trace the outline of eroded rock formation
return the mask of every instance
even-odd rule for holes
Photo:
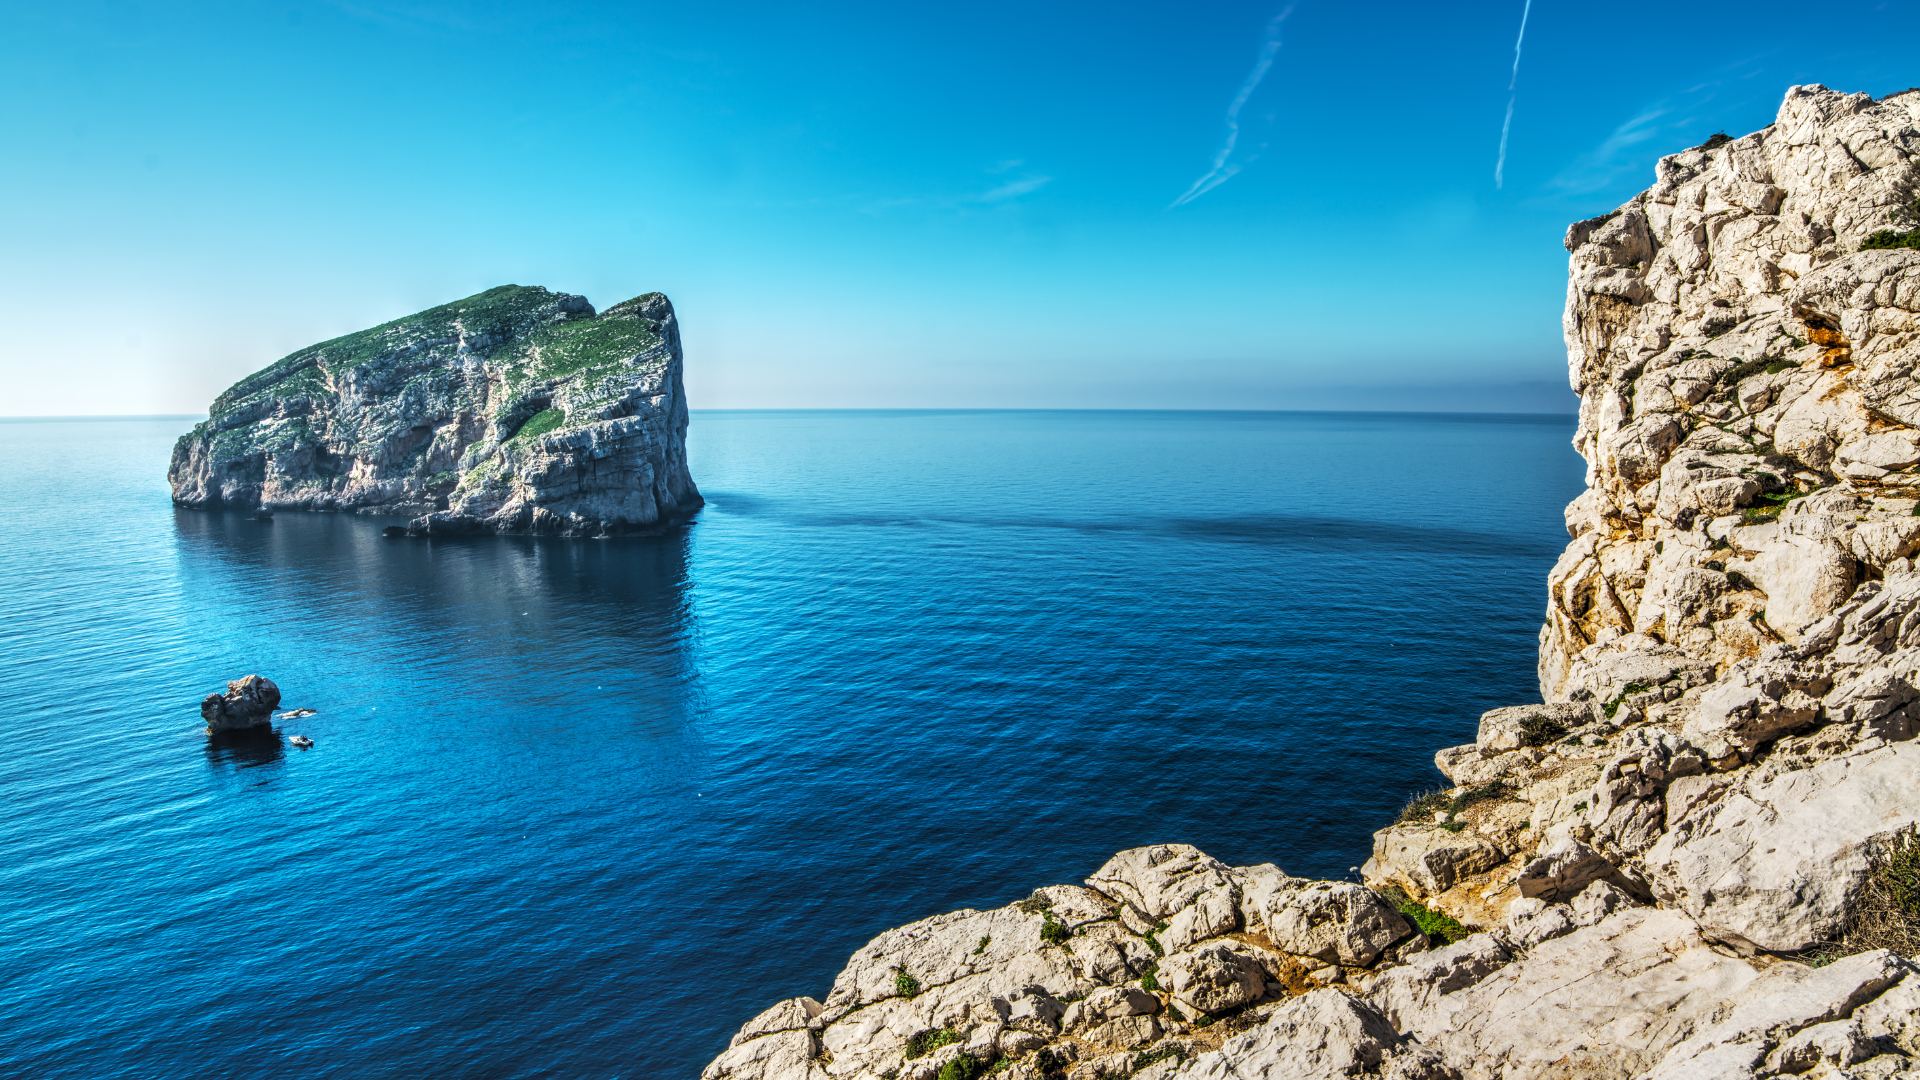
[[[705,1080],[964,1080],[993,1071],[1012,1080],[1207,1077],[1463,1079],[1920,1076],[1920,973],[1914,936],[1860,936],[1857,917],[1896,853],[1920,862],[1920,357],[1920,249],[1920,205],[1920,92],[1875,100],[1804,86],[1789,91],[1774,126],[1662,159],[1655,186],[1612,214],[1573,226],[1566,333],[1589,489],[1567,509],[1571,543],[1553,570],[1539,660],[1543,702],[1487,713],[1473,744],[1439,751],[1435,762],[1454,783],[1379,832],[1361,884],[1298,880],[1271,866],[1229,867],[1179,844],[1123,851],[1080,886],[1053,886],[1004,909],[946,914],[885,933],[857,953],[823,1000],[790,999],[746,1023]]]
[[[214,402],[209,417],[176,444],[169,473],[175,504],[195,508],[344,510],[410,516],[409,532],[435,534],[486,531],[597,535],[655,527],[689,515],[702,502],[687,469],[684,441],[688,421],[677,320],[667,297],[653,292],[597,313],[585,298],[534,287],[503,287],[302,350],[235,384]]]
[[[229,682],[225,693],[209,694],[201,703],[201,713],[209,735],[269,728],[282,696],[274,681],[258,675],[249,675]]]

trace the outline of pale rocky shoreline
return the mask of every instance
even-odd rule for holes
[[[1435,762],[1456,786],[1378,833],[1362,884],[1294,879],[1273,866],[1229,867],[1188,846],[1161,845],[1121,852],[1080,885],[1050,886],[1007,908],[944,914],[884,933],[856,953],[823,999],[791,998],[746,1022],[705,1080],[1261,1077],[1520,1078],[1920,1077],[1920,964],[1911,941],[1868,921],[1884,862],[1920,824],[1920,249],[1862,250],[1876,231],[1920,225],[1904,216],[1920,191],[1920,91],[1881,100],[1798,86],[1770,128],[1661,159],[1655,185],[1614,213],[1573,226],[1565,329],[1589,487],[1566,511],[1571,542],[1553,570],[1539,659],[1543,702],[1487,713],[1474,744],[1440,750]]]

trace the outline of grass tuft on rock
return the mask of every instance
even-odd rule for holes
[[[1791,502],[1804,496],[1806,492],[1786,491],[1773,493],[1763,493],[1757,496],[1758,505],[1750,506],[1743,509],[1741,517],[1744,524],[1756,524],[1774,521],[1779,517],[1782,510]]]
[[[1037,915],[1051,910],[1051,902],[1046,899],[1041,892],[1037,891],[1029,896],[1017,902],[1013,905],[1017,910],[1030,915]]]
[[[1157,958],[1165,955],[1164,947],[1158,939],[1158,934],[1167,928],[1168,924],[1167,920],[1162,920],[1144,934],[1143,938]],[[1920,517],[1920,505],[1916,505],[1916,515]]]
[[[1379,892],[1435,946],[1451,944],[1468,936],[1470,930],[1456,919],[1443,913],[1436,911],[1413,899],[1402,890],[1390,886]]]
[[[921,1058],[941,1047],[954,1044],[962,1041],[960,1034],[951,1027],[923,1030],[910,1037],[905,1048],[905,1056],[909,1059]]]
[[[974,1080],[987,1075],[1008,1071],[1012,1065],[1012,1060],[1003,1056],[989,1064],[967,1055],[961,1055],[945,1063],[936,1074],[936,1080]]]
[[[1910,826],[1870,845],[1868,877],[1847,912],[1838,938],[1832,944],[1816,949],[1811,959],[1817,964],[1863,952],[1887,949],[1908,957],[1920,956],[1920,826]]]
[[[1453,791],[1435,790],[1415,794],[1404,806],[1398,819],[1399,824],[1435,824],[1451,832],[1459,832],[1465,829],[1467,823],[1458,819],[1460,812],[1478,803],[1504,797],[1511,793],[1511,786],[1502,780],[1465,787]]]
[[[1569,732],[1565,725],[1544,714],[1531,714],[1522,718],[1519,724],[1519,732],[1523,746],[1538,747],[1565,737]]]
[[[1613,719],[1621,706],[1629,697],[1653,689],[1650,685],[1636,680],[1628,683],[1615,698],[1605,703],[1602,708],[1603,714],[1609,720]]]
[[[1907,226],[1903,228],[1893,227],[1880,229],[1869,235],[1862,243],[1860,250],[1920,249],[1920,223],[1920,194],[1909,193],[1904,202],[1894,208],[1890,215],[1893,226]]]
[[[1131,1062],[1130,1071],[1136,1073],[1155,1065],[1168,1061],[1183,1062],[1187,1059],[1185,1052],[1178,1044],[1138,1052]]]
[[[918,995],[922,989],[921,983],[903,968],[896,968],[894,987],[896,992],[900,997],[910,999]]]
[[[1410,797],[1403,807],[1398,818],[1398,823],[1430,823],[1434,816],[1445,811],[1450,800],[1448,793],[1441,788],[1417,793]]]
[[[1920,249],[1920,229],[1901,230],[1883,229],[1870,234],[1862,243],[1860,250]]]
[[[951,1060],[942,1066],[936,1074],[936,1080],[976,1080],[984,1071],[983,1065],[977,1060],[969,1056],[962,1055]]]
[[[1039,936],[1043,945],[1060,946],[1072,937],[1071,929],[1059,920],[1051,910],[1047,910],[1044,914]]]
[[[1043,1047],[1035,1053],[1031,1063],[1031,1068],[1037,1071],[1041,1080],[1066,1080],[1068,1067],[1072,1064],[1072,1059],[1063,1052],[1051,1047]]]
[[[1488,783],[1462,788],[1450,801],[1448,809],[1450,813],[1458,813],[1468,807],[1477,803],[1501,798],[1511,793],[1511,785],[1504,781],[1496,780]]]
[[[1757,358],[1741,361],[1721,376],[1720,380],[1724,385],[1735,386],[1746,379],[1758,375],[1765,374],[1769,375],[1797,368],[1799,365],[1794,361],[1780,356],[1768,355]]]

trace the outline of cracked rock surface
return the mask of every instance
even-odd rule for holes
[[[175,447],[168,475],[175,505],[192,508],[335,510],[409,516],[411,533],[529,532],[594,535],[650,529],[684,518],[702,503],[687,469],[684,441],[688,421],[677,320],[666,296],[652,292],[597,313],[585,298],[534,287],[505,286],[301,350],[233,385]]]
[[[1454,784],[1379,832],[1360,883],[1299,880],[1270,865],[1233,868],[1179,843],[1122,851],[1079,886],[1050,886],[1007,908],[946,914],[882,934],[854,956],[825,999],[784,1001],[746,1024],[704,1080],[891,1080],[1364,1077],[1441,1080],[1920,1077],[1920,963],[1902,952],[1861,944],[1847,930],[1881,856],[1920,823],[1920,250],[1862,248],[1876,231],[1920,227],[1920,91],[1874,100],[1810,85],[1789,90],[1772,127],[1661,159],[1654,186],[1611,214],[1572,226],[1565,329],[1588,489],[1566,509],[1570,543],[1552,571],[1538,667],[1543,701],[1488,712],[1473,744],[1439,750],[1435,762]]]

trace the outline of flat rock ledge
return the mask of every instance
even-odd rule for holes
[[[947,913],[881,934],[853,956],[823,999],[791,998],[745,1022],[704,1080],[1064,1080],[1372,1077],[1395,1080],[1920,1078],[1920,912],[1887,921],[1890,860],[1920,861],[1920,264],[1920,91],[1877,100],[1809,85],[1789,90],[1772,127],[1662,158],[1653,186],[1613,213],[1573,226],[1565,326],[1571,383],[1582,399],[1575,444],[1590,465],[1587,490],[1566,509],[1570,543],[1551,573],[1539,665],[1542,701],[1486,713],[1473,742],[1435,755],[1450,788],[1418,799],[1376,837],[1360,883],[1300,880],[1271,865],[1234,868],[1178,843],[1122,851],[1079,885],[1052,885],[1002,909]]]

